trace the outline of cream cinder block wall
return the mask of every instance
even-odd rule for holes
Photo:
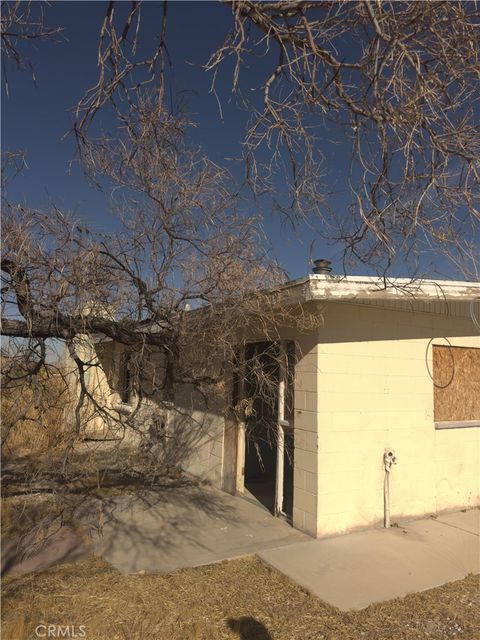
[[[102,357],[98,355],[100,345],[95,343],[88,335],[81,335],[76,338],[74,342],[76,354],[84,362],[84,380],[86,389],[101,407],[109,411],[117,400],[117,395],[112,389],[108,378],[110,370],[113,368],[116,350],[120,346],[113,343],[104,343]],[[82,407],[81,418],[84,431],[83,435],[88,438],[108,438],[114,435],[105,420],[99,413],[96,407],[86,398]],[[64,413],[67,423],[73,423],[76,405],[81,391],[79,375],[76,364],[67,351],[65,351],[64,362],[68,382],[71,392],[71,400],[66,404]]]
[[[196,392],[191,384],[176,384],[174,391],[174,407],[169,410],[169,437],[170,457],[186,471],[210,481],[218,487],[222,484],[223,447],[225,420],[225,407],[221,393],[211,393],[207,401]],[[136,406],[137,399],[133,395],[131,405],[123,405],[119,394],[121,358],[125,350],[124,346],[113,341],[95,344],[86,335],[77,341],[77,350],[81,358],[89,365],[86,374],[86,384],[89,391],[100,405],[117,417],[121,408],[125,414]],[[112,421],[113,427],[92,407],[87,403],[83,418],[85,425],[85,436],[95,438],[121,437],[126,444],[135,444],[138,439],[133,430],[123,431],[114,427],[116,422]],[[154,369],[147,369],[142,371],[141,383],[150,394],[152,392],[150,376],[154,370],[157,378],[161,378],[161,372],[164,366],[161,354],[149,354]],[[146,411],[138,416],[140,420],[145,419],[149,409],[163,408],[162,393],[159,389],[156,393],[143,399],[142,406]],[[72,378],[73,395],[78,398],[78,376]],[[150,424],[146,419],[145,432]],[[71,367],[73,371],[75,366],[72,360]],[[70,408],[71,414],[75,408]]]
[[[383,455],[385,447],[394,447],[398,460],[391,473],[391,514],[393,519],[479,504],[480,428],[435,430],[433,413],[433,396],[431,344],[446,344],[442,337],[447,337],[453,346],[480,346],[480,337],[475,335],[472,320],[435,314],[392,310],[352,304],[330,303],[324,311],[324,326],[320,333],[317,351],[318,381],[318,514],[316,536],[328,536],[371,525],[383,519]]]
[[[209,396],[207,405],[191,385],[177,385],[175,389],[175,408],[172,412],[172,422],[170,426],[172,433],[178,444],[183,450],[181,465],[184,470],[203,479],[207,480],[216,486],[221,487],[222,483],[224,449],[225,407],[224,401],[220,394],[213,393]]]
[[[294,399],[294,476],[293,499],[293,525],[297,528],[305,531],[315,536],[317,532],[318,510],[318,415],[318,337],[316,331],[310,334],[296,335],[296,355]]]

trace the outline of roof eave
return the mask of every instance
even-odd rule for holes
[[[378,300],[416,300],[438,302],[455,300],[467,302],[476,300],[480,300],[480,282],[472,282],[429,280],[417,280],[405,278],[385,279],[371,277],[318,275],[311,275],[286,284],[285,288],[293,290],[301,288],[303,301],[322,300],[363,300],[367,299]]]

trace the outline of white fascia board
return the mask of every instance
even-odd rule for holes
[[[312,275],[303,281],[303,293],[305,301],[316,300],[328,300],[351,299],[366,300],[370,299],[381,300],[419,300],[437,302],[449,300],[470,301],[480,299],[480,282],[443,281],[431,280],[414,280],[406,278],[400,278],[384,280],[376,277],[362,277],[350,276],[340,277],[325,275]],[[298,284],[295,280],[291,285]]]

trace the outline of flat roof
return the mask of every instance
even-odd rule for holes
[[[383,278],[372,276],[342,276],[318,274],[309,275],[287,282],[274,288],[257,292],[265,295],[282,294],[278,304],[291,304],[315,301],[339,301],[364,304],[370,300],[385,303],[390,301],[397,305],[401,301],[405,302],[446,303],[454,301],[462,304],[456,306],[464,308],[464,316],[471,316],[472,310],[471,305],[480,300],[480,282],[402,278]],[[157,322],[157,328],[147,323],[137,331],[158,331],[161,327]],[[96,339],[100,341],[106,339],[96,333]],[[192,309],[190,313],[198,312],[202,309]]]
[[[395,300],[419,300],[440,302],[450,300],[469,301],[480,300],[480,282],[402,278],[383,278],[372,276],[341,276],[318,274],[309,275],[286,283],[278,290],[301,288],[302,292],[301,298],[306,301],[313,300],[336,300],[340,299],[361,300],[369,299],[382,300],[390,299]]]

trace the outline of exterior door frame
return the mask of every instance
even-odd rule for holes
[[[274,516],[285,516],[284,507],[284,493],[285,427],[290,425],[285,421],[285,401],[287,354],[287,342],[283,340],[277,343],[279,347],[279,377],[277,395],[277,421],[276,425],[277,437],[276,465],[274,511]],[[237,424],[236,455],[235,493],[242,495],[245,491],[245,467],[246,445],[246,428],[245,419],[243,415]],[[239,364],[239,384],[238,395],[241,401],[245,398],[245,349],[241,349]]]
[[[285,341],[279,341],[279,376],[277,394],[278,403],[277,410],[277,422],[276,426],[277,436],[277,457],[276,472],[275,495],[275,503],[274,516],[287,515],[284,511],[284,473],[285,451],[285,434],[284,427],[286,426],[285,419],[285,402],[287,357],[287,353]]]

